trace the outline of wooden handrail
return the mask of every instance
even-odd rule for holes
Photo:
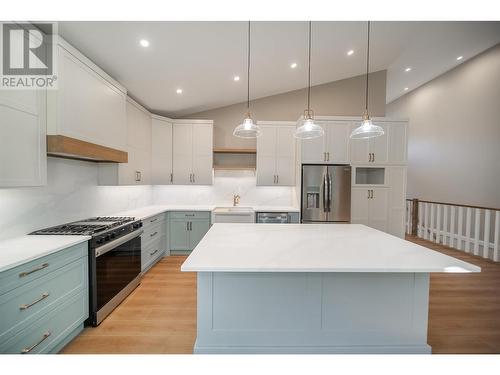
[[[479,206],[461,204],[444,202],[430,201],[417,199],[417,200],[418,202],[436,204],[461,207],[479,209],[496,211],[500,211],[500,208],[495,208]],[[411,199],[407,198],[406,201],[415,201],[416,199]]]

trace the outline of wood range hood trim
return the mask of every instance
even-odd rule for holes
[[[99,162],[124,163],[128,163],[128,154],[127,152],[88,142],[65,136],[59,135],[47,135],[47,155],[57,157],[88,161]]]

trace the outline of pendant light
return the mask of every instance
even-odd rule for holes
[[[250,21],[248,21],[248,49],[247,72],[247,112],[243,122],[234,129],[233,134],[234,136],[242,138],[256,138],[262,135],[262,131],[259,126],[255,124],[251,116],[250,111],[250,30]]]
[[[295,137],[299,139],[310,139],[320,137],[324,135],[324,131],[323,128],[314,122],[314,116],[313,112],[310,108],[311,74],[311,35],[312,23],[313,22],[309,21],[309,29],[308,52],[308,81],[307,104],[307,108],[304,112],[303,119],[298,125],[294,134]]]
[[[366,75],[366,82],[365,105],[365,111],[362,117],[362,121],[360,126],[353,130],[350,136],[351,139],[366,139],[384,135],[384,131],[382,127],[374,124],[373,123],[369,115],[368,108],[369,74],[369,64],[370,42],[370,21],[368,21],[367,42],[367,52]]]

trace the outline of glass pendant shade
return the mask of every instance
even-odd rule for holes
[[[294,136],[299,139],[309,139],[316,138],[320,137],[324,135],[324,129],[319,125],[315,123],[312,117],[305,117],[304,119],[296,129]]]
[[[253,122],[252,118],[248,115],[247,116],[240,125],[239,125],[234,129],[233,134],[234,136],[242,138],[256,138],[262,135],[262,131],[260,127]]]
[[[383,128],[377,125],[373,124],[372,120],[370,119],[368,115],[364,115],[362,122],[360,126],[353,130],[350,136],[351,139],[366,139],[381,136],[385,134]]]

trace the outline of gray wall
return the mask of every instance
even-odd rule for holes
[[[447,202],[495,207],[500,207],[500,45],[498,45],[387,105],[386,112],[389,117],[410,118],[409,139],[408,197]]]
[[[311,107],[317,115],[343,115],[347,116],[362,115],[365,103],[365,76],[359,76],[315,86],[311,89]],[[235,127],[242,121],[246,111],[246,102],[184,116],[184,118],[198,118],[214,120],[214,148],[252,148],[256,146],[255,140],[246,140],[235,137],[231,134]],[[306,105],[306,89],[302,89],[254,100],[250,104],[251,113],[255,120],[272,120],[295,121],[302,115]],[[370,97],[369,104],[372,116],[385,116],[386,82],[386,70],[373,73],[369,76]]]

